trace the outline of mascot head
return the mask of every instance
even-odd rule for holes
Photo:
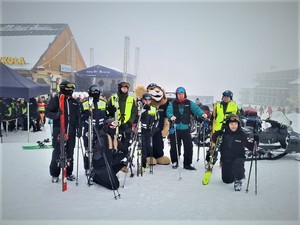
[[[135,91],[135,97],[136,95],[137,99],[141,99],[143,94],[146,92],[147,92],[151,95],[152,99],[152,103],[151,104],[157,108],[162,105],[166,104],[167,103],[167,99],[165,91],[161,87],[154,83],[152,83],[148,85],[147,88],[141,85],[136,86]]]

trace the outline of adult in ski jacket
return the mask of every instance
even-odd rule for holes
[[[227,90],[222,93],[222,101],[216,103],[215,116],[214,113],[212,114],[211,121],[215,120],[215,125],[212,129],[214,130],[212,131],[218,131],[223,129],[226,123],[226,117],[230,114],[239,114],[239,109],[235,101],[233,101],[233,93],[229,90]]]
[[[118,121],[119,127],[117,133],[122,134],[122,140],[128,143],[129,143],[131,137],[132,129],[132,125],[135,120],[137,116],[137,107],[134,99],[132,96],[128,95],[128,92],[130,85],[129,83],[123,81],[118,84],[118,93],[113,94],[108,100],[107,105],[108,116],[111,117],[115,118],[116,121]]]
[[[169,136],[171,145],[170,152],[171,160],[174,168],[178,168],[177,148],[178,146],[178,155],[180,156],[181,141],[183,142],[184,150],[184,156],[183,165],[185,169],[191,170],[195,170],[195,168],[191,166],[193,155],[193,145],[191,136],[190,131],[190,118],[192,114],[196,118],[200,118],[202,117],[207,118],[207,115],[192,101],[188,100],[185,88],[179,86],[176,90],[176,99],[169,103],[166,114],[171,121],[174,127],[177,136],[177,140],[175,140],[175,133],[170,132]]]
[[[223,183],[230,183],[235,182],[235,186],[239,185],[239,189],[241,187],[242,181],[245,177],[245,170],[244,166],[245,158],[245,150],[246,146],[249,150],[253,150],[253,144],[252,140],[248,140],[246,135],[241,128],[241,125],[239,116],[235,114],[229,114],[226,120],[224,132],[220,131],[215,132],[212,137],[212,138],[215,143],[217,136],[222,135],[221,143],[219,149],[221,155],[222,169],[222,175],[221,175]]]
[[[116,125],[114,119],[106,119],[103,125],[103,129],[99,130],[98,128],[95,128],[96,135],[98,136],[96,144],[93,150],[93,155],[92,162],[94,170],[92,174],[94,182],[107,188],[113,190],[119,189],[119,181],[116,175],[120,170],[123,172],[127,173],[128,169],[126,166],[126,162],[121,161],[127,156],[128,150],[128,146],[117,140],[116,133]]]
[[[76,139],[76,135],[81,138],[82,132],[82,128],[80,118],[80,106],[77,100],[72,97],[73,92],[75,88],[75,84],[68,81],[63,81],[60,85],[60,93],[52,98],[46,108],[46,112],[45,113],[46,117],[53,120],[53,124],[52,143],[54,149],[52,155],[50,166],[50,175],[54,178],[59,177],[60,173],[59,158],[60,160],[60,142],[59,138],[60,130],[60,115],[63,113],[59,107],[59,94],[65,94],[65,110],[64,108],[65,116],[65,127],[68,138],[66,142],[66,146],[67,168],[67,180],[75,180],[75,176],[72,175],[73,169],[73,164],[74,158],[73,158]]]

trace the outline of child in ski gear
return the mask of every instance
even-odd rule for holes
[[[116,135],[116,128],[117,126],[116,121],[110,118],[105,121],[103,125],[103,129],[100,130],[96,128],[95,129],[96,134],[98,138],[95,146],[93,150],[93,159],[92,159],[94,171],[93,172],[93,181],[98,184],[112,190],[115,190],[119,188],[119,182],[118,177],[115,175],[120,171],[127,173],[128,171],[126,165],[128,164],[124,160],[128,152],[128,146],[117,140]]]
[[[176,124],[175,131],[177,135],[177,141],[175,139],[175,133],[169,133],[171,147],[170,152],[171,160],[174,168],[178,168],[178,163],[176,143],[177,142],[179,152],[179,157],[180,155],[181,142],[183,142],[184,150],[184,156],[183,165],[185,169],[190,170],[195,170],[195,168],[191,166],[192,162],[193,154],[193,145],[191,136],[190,131],[190,118],[192,114],[193,117],[200,118],[202,117],[207,118],[207,115],[192,101],[188,100],[185,88],[179,86],[176,90],[176,99],[169,103],[167,110],[167,116],[172,122]]]
[[[142,101],[143,105],[141,115],[141,136],[142,142],[141,140],[142,146],[142,168],[146,168],[147,157],[150,156],[149,163],[153,164],[153,159],[154,161],[153,154],[152,144],[151,142],[153,134],[156,132],[158,124],[159,119],[159,115],[157,109],[153,106],[151,106],[151,102],[152,98],[150,94],[146,92],[147,93],[144,93],[142,97]]]
[[[222,136],[222,141],[220,145],[219,150],[221,154],[222,168],[222,173],[221,177],[223,182],[228,184],[234,182],[234,188],[237,192],[241,190],[242,181],[245,177],[245,170],[244,166],[245,158],[245,148],[246,146],[249,150],[253,150],[253,142],[248,141],[245,133],[241,130],[240,119],[236,114],[229,114],[227,117],[225,126],[224,133],[220,130],[214,133],[212,138],[215,143],[218,136]]]
[[[73,169],[73,165],[74,157],[73,159],[76,136],[80,138],[82,134],[82,129],[80,119],[80,106],[77,100],[72,97],[73,92],[75,88],[75,84],[68,81],[64,81],[59,84],[60,90],[60,94],[65,94],[65,127],[68,137],[65,148],[67,160],[67,180],[75,180],[75,176],[72,175]],[[50,101],[46,108],[45,114],[47,118],[52,119],[53,121],[52,145],[54,149],[52,153],[52,157],[49,169],[50,169],[50,174],[57,183],[60,173],[60,164],[59,166],[60,158],[60,142],[59,138],[60,130],[60,115],[63,113],[59,107],[59,95],[55,95]]]
[[[82,103],[82,107],[81,111],[82,113],[81,118],[84,130],[83,135],[84,146],[86,150],[86,153],[84,157],[84,167],[87,171],[88,169],[88,154],[89,148],[88,144],[89,142],[88,138],[89,128],[89,119],[93,120],[91,121],[92,125],[96,127],[98,129],[102,129],[104,120],[106,119],[106,101],[100,96],[101,92],[101,89],[99,85],[91,85],[88,90],[89,98],[83,102]],[[93,137],[91,141],[92,144],[91,149],[93,149],[96,137],[96,134],[92,131]],[[94,118],[89,118],[92,116]]]
[[[128,95],[128,92],[130,85],[129,83],[123,81],[118,84],[118,93],[113,94],[108,100],[107,105],[107,109],[109,116],[115,118],[119,125],[118,131],[122,136],[122,141],[125,143],[129,144],[129,142],[131,138],[132,128],[132,124],[135,120],[137,116],[137,106],[136,106],[134,98],[132,96]],[[117,119],[116,117],[116,113],[118,117]]]

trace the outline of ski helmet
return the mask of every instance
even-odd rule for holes
[[[75,85],[74,83],[68,81],[64,81],[60,83],[59,87],[60,89],[60,93],[64,94],[68,96],[72,96],[73,92],[74,91],[76,86]]]
[[[226,118],[226,123],[229,124],[231,122],[238,122],[236,123],[240,124],[240,119],[238,115],[234,114],[229,114]]]
[[[178,87],[175,92],[176,92],[176,97],[177,99],[177,94],[180,93],[184,93],[184,98],[187,98],[187,96],[185,88],[181,87]]]
[[[229,90],[227,90],[223,92],[222,95],[228,97],[230,97],[231,101],[233,97],[233,92]]]
[[[142,99],[149,100],[153,99],[152,98],[150,94],[146,92],[146,93],[143,94]]]
[[[114,135],[116,132],[116,128],[118,124],[117,125],[117,120],[116,122],[113,118],[110,118],[106,119],[103,123],[103,130],[107,133],[111,135]]]
[[[89,88],[89,89],[88,93],[90,97],[92,97],[96,99],[99,99],[101,91],[101,89],[99,85],[91,85]]]

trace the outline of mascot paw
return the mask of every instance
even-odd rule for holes
[[[156,159],[158,164],[163,165],[168,165],[172,162],[170,160],[167,156],[163,156],[161,157]]]
[[[153,157],[147,157],[146,160],[147,160],[147,164],[150,165],[156,165],[157,164],[157,160]]]

